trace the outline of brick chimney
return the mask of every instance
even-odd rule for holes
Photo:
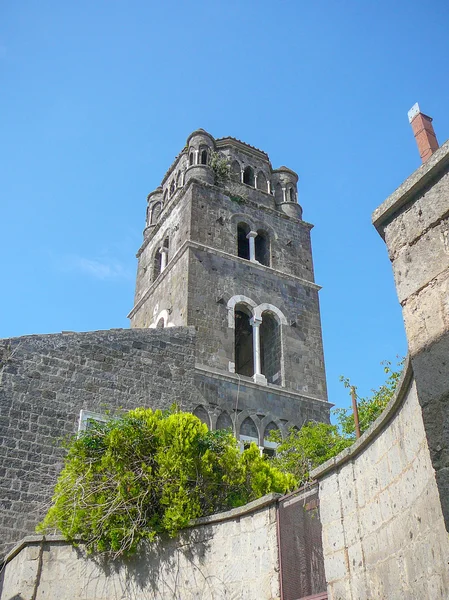
[[[416,103],[408,112],[408,117],[415,137],[422,162],[425,162],[439,147],[433,127],[432,122],[432,118],[426,115],[421,112],[418,103]]]

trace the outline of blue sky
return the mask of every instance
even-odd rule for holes
[[[0,114],[1,126],[0,167],[2,266],[0,305],[0,338],[35,333],[129,327],[126,315],[132,307],[137,250],[142,240],[146,195],[156,187],[190,132],[202,126],[216,137],[231,135],[267,151],[275,168],[284,164],[300,173],[299,196],[306,220],[314,223],[313,240],[316,280],[321,286],[322,321],[330,401],[341,406],[349,403],[347,392],[338,380],[340,373],[351,378],[363,396],[384,379],[380,361],[406,354],[406,343],[390,265],[384,244],[371,224],[371,212],[421,164],[406,114],[415,101],[432,117],[440,144],[449,137],[449,35],[449,3],[436,0],[426,7],[420,2],[298,1],[156,2],[151,0],[58,2],[42,0],[0,3]]]

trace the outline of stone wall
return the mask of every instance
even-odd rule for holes
[[[105,564],[85,557],[82,546],[76,550],[60,538],[51,538],[45,541],[41,536],[28,537],[9,555],[3,574],[1,600],[55,599],[62,600],[109,600],[116,598],[127,600],[144,598],[148,600],[202,599],[271,600],[280,599],[276,522],[276,494],[271,494],[244,507],[198,520],[197,525],[184,531],[176,539],[165,539],[159,544],[149,548],[133,560]]]
[[[62,465],[63,451],[59,444],[59,438],[76,431],[81,408],[102,414],[108,409],[148,406],[155,408],[167,408],[175,402],[188,411],[197,404],[197,393],[193,387],[195,334],[193,328],[171,328],[160,330],[120,330],[28,336],[0,341],[0,440],[0,556],[23,536],[32,532],[48,506],[57,475]]]
[[[449,544],[433,469],[411,366],[408,361],[399,389],[385,411],[367,432],[353,446],[315,470],[311,475],[319,480],[320,509],[326,577],[330,600],[371,600],[375,598],[393,600],[422,600],[426,598],[445,600],[449,597],[449,575],[447,564],[449,553]]]
[[[449,283],[449,142],[446,142],[389,197],[374,213],[373,220],[376,227],[385,240],[392,263],[396,286],[402,309],[414,374],[433,466],[435,470],[446,527],[449,531],[449,413],[447,409],[449,400],[448,358],[449,354],[449,305],[448,301]]]
[[[307,421],[329,422],[329,403],[301,394],[296,394],[275,386],[262,386],[243,379],[234,374],[225,375],[197,366],[194,381],[198,399],[208,413],[212,428],[216,427],[217,419],[225,412],[233,422],[235,411],[237,410],[235,425],[236,434],[239,435],[241,425],[247,417],[251,418],[258,432],[260,446],[264,445],[264,433],[267,426],[274,423],[282,433],[286,434],[289,428],[295,426],[299,428]]]

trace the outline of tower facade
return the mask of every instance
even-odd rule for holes
[[[259,445],[267,447],[266,439],[271,429],[278,428],[284,432],[291,426],[299,427],[307,420],[329,421],[329,405],[327,401],[318,294],[319,288],[314,281],[310,233],[312,225],[302,220],[302,210],[297,200],[297,174],[285,167],[273,169],[266,153],[233,138],[215,139],[204,130],[197,130],[188,137],[186,145],[170,167],[158,188],[149,194],[143,244],[138,252],[138,268],[134,307],[129,315],[132,328],[151,328],[193,326],[196,330],[196,355],[195,378],[198,390],[198,406],[185,408],[192,410],[212,427],[231,427],[244,439],[257,439]]]

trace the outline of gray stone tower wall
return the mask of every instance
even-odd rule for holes
[[[81,409],[104,414],[106,410],[129,409],[142,406],[165,409],[176,401],[183,409],[193,411],[198,402],[199,394],[194,387],[194,330],[190,328],[172,328],[161,330],[121,330],[29,336],[0,341],[0,438],[3,442],[0,446],[0,559],[22,536],[34,533],[35,527],[48,508],[57,476],[63,464],[64,451],[60,444],[62,437],[76,432]]]
[[[253,312],[259,307],[275,315],[279,326],[278,336],[282,350],[279,371],[269,378],[268,385],[309,396],[321,402],[326,402],[326,390],[317,286],[314,281],[310,234],[312,226],[302,220],[302,209],[297,203],[297,175],[285,167],[273,171],[266,153],[231,138],[215,140],[204,131],[197,131],[188,138],[186,147],[170,168],[158,190],[149,196],[149,215],[154,215],[154,205],[164,198],[157,219],[149,218],[144,234],[144,242],[138,253],[139,260],[134,309],[130,312],[131,327],[155,327],[164,322],[164,326],[191,325],[197,329],[196,366],[228,375],[234,373],[236,362],[234,344],[234,305],[241,300]],[[238,223],[245,223],[249,230],[263,233],[269,241],[269,263],[263,264],[238,256]],[[226,158],[231,167],[231,180],[224,185],[217,185],[212,167],[197,161],[210,159],[211,153],[217,151]],[[165,239],[166,267],[160,274],[152,268]]]

